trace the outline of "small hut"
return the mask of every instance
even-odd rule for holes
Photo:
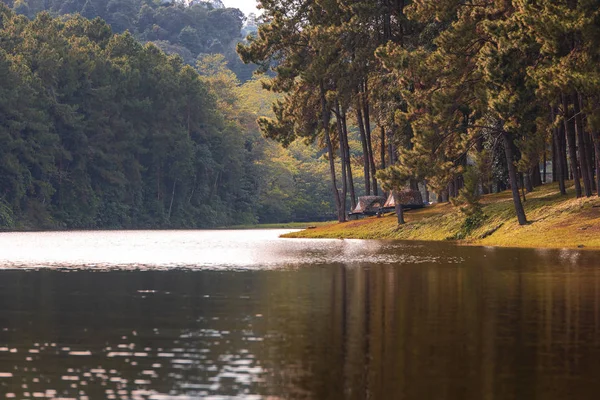
[[[424,204],[420,191],[416,190],[405,189],[399,192],[398,196],[401,202],[403,209],[407,210],[423,208]],[[389,196],[382,208],[382,212],[391,212],[395,210],[395,205],[396,205],[394,197],[391,192]]]
[[[379,196],[362,196],[358,198],[358,203],[354,210],[349,214],[350,216],[367,215],[376,215],[379,213],[385,202],[385,197]]]

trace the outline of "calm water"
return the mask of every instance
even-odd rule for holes
[[[278,240],[279,231],[190,231],[186,232],[97,232],[0,234],[0,398],[143,399],[439,399],[460,400],[503,399],[596,399],[600,388],[600,253],[584,251],[525,250],[459,247],[449,244],[346,240]]]

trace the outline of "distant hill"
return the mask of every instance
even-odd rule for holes
[[[243,64],[235,52],[235,46],[247,33],[256,29],[254,18],[251,25],[244,26],[245,16],[240,10],[233,8],[226,8],[221,0],[200,1],[194,0],[187,2],[168,0],[6,0],[1,0],[16,12],[32,19],[41,11],[47,11],[55,16],[78,13],[89,19],[100,17],[107,22],[116,34],[127,30],[142,42],[153,42],[164,51],[171,54],[175,53],[180,55],[187,64],[194,65],[199,55],[220,53],[225,55],[230,69],[235,72],[239,80],[244,82],[251,78],[254,67]]]

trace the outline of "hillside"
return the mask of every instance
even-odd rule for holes
[[[131,33],[115,34],[109,25],[98,18],[91,20],[78,16],[53,17],[47,13],[39,13],[33,21],[0,4],[0,117],[0,230],[156,228],[205,228],[235,224],[270,223],[327,219],[332,207],[327,201],[326,162],[300,144],[286,150],[260,136],[256,120],[258,116],[268,114],[274,95],[263,90],[259,81],[251,80],[242,85],[226,64],[223,55],[202,56],[194,69],[175,55],[168,56],[151,43],[141,44]]]
[[[235,51],[236,44],[243,39],[243,35],[256,28],[252,20],[247,21],[243,13],[237,9],[224,7],[221,1],[196,1],[184,2],[165,0],[161,1],[141,0],[0,0],[18,14],[26,16],[32,20],[41,12],[45,11],[54,16],[62,16],[79,14],[88,19],[101,18],[109,24],[113,32],[118,33],[129,31],[135,38],[144,43],[151,42],[168,54],[178,54],[188,65],[195,65],[197,59],[204,54],[224,54],[228,62],[228,66],[242,82],[249,80],[255,67],[251,65],[243,65]]]
[[[476,245],[516,247],[565,248],[585,247],[590,248],[600,248],[600,199],[596,197],[576,199],[572,181],[567,196],[561,196],[556,184],[548,184],[528,194],[525,209],[530,222],[524,226],[519,226],[513,208],[510,191],[484,196],[482,201],[484,213],[487,217],[479,227],[468,234],[459,243]],[[285,235],[290,238],[338,238],[420,240],[431,241],[456,240],[464,231],[463,225],[464,217],[458,208],[448,203],[436,204],[421,210],[405,212],[406,224],[398,227],[395,214],[389,214],[381,218],[374,217],[340,224],[335,224]]]

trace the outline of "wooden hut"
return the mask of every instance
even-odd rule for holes
[[[350,216],[367,215],[377,215],[385,203],[386,200],[385,197],[379,196],[362,196],[358,198],[358,204],[353,211],[349,213]]]
[[[401,202],[403,209],[407,210],[423,208],[424,204],[420,191],[414,190],[406,189],[399,192],[398,196]],[[387,200],[384,204],[381,211],[384,212],[391,212],[395,211],[395,201],[394,196],[390,193]]]

